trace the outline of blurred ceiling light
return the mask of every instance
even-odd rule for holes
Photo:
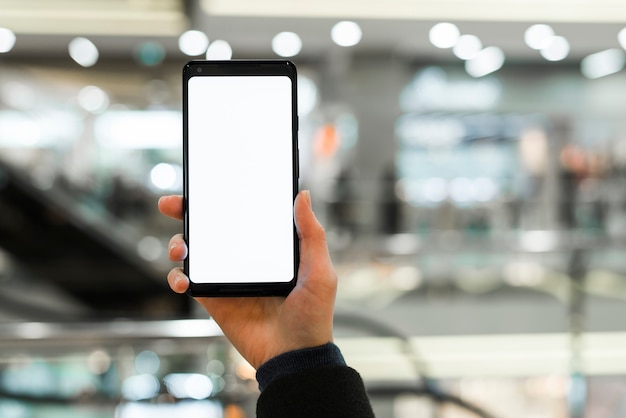
[[[0,27],[0,53],[5,53],[10,51],[14,46],[16,41],[16,37],[13,31],[9,29]]]
[[[536,24],[531,26],[526,30],[524,35],[524,39],[527,45],[531,48],[536,50],[540,50],[546,46],[550,39],[555,35],[554,31],[551,26],[544,24]]]
[[[206,52],[209,45],[209,40],[205,33],[197,30],[188,30],[180,35],[178,40],[178,44],[180,51],[186,55],[191,56],[196,56],[204,54]]]
[[[457,26],[452,23],[443,22],[445,23],[439,23],[435,25],[430,29],[429,34],[429,39],[432,44],[438,48],[446,49],[455,46],[458,41],[460,37],[460,32]]]
[[[622,70],[626,63],[626,57],[623,50],[613,48],[589,55],[581,61],[581,71],[586,78],[595,79],[616,73]]]
[[[230,45],[227,41],[221,40],[216,40],[210,43],[206,52],[206,60],[230,60],[232,57],[232,49]]]
[[[344,47],[349,47],[357,45],[361,41],[362,35],[362,31],[360,27],[356,22],[350,21],[342,21],[335,24],[331,30],[331,38],[335,44]]]
[[[545,46],[541,48],[540,53],[546,60],[551,61],[560,61],[564,59],[569,55],[570,49],[570,45],[566,38],[559,36],[553,36],[547,40]]]
[[[497,47],[491,46],[482,50],[473,58],[465,62],[465,69],[468,74],[476,78],[484,76],[499,70],[503,65],[505,61],[505,57],[503,51]]]
[[[618,36],[618,40],[622,48],[626,49],[626,28],[624,28],[619,32]]]
[[[295,56],[301,52],[302,46],[302,40],[296,33],[292,32],[281,32],[276,35],[272,40],[272,48],[274,52],[278,55],[282,57],[291,57]]]
[[[70,42],[68,47],[71,58],[80,65],[84,67],[91,67],[96,63],[99,57],[99,53],[97,47],[89,39],[82,37],[77,37]]]
[[[474,58],[482,49],[482,43],[479,38],[473,35],[462,35],[458,40],[458,42],[454,45],[453,50],[454,55],[459,59],[466,60]]]
[[[99,114],[105,111],[108,107],[110,102],[107,93],[95,86],[86,86],[78,93],[78,102],[81,107],[87,111],[94,114]]]

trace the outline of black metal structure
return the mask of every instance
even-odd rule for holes
[[[136,246],[112,216],[95,220],[79,208],[75,201],[68,195],[56,189],[44,190],[37,188],[22,171],[0,162],[0,247],[14,258],[27,272],[29,276],[48,281],[92,310],[94,317],[114,317],[121,316],[134,317],[180,315],[188,311],[189,303],[187,298],[171,293],[167,287],[164,272],[139,257]]]

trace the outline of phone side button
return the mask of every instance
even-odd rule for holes
[[[296,174],[296,179],[299,179],[299,160],[300,162],[299,155],[299,148],[296,148],[296,158],[295,162]]]

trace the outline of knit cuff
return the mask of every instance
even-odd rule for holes
[[[262,364],[257,371],[256,378],[259,384],[259,388],[262,392],[273,381],[281,377],[308,369],[315,368],[332,366],[345,365],[345,361],[338,347],[331,342],[321,346],[291,351],[277,356]]]

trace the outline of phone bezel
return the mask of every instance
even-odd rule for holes
[[[299,263],[299,242],[294,222],[293,233],[294,247],[293,258],[293,278],[287,282],[261,282],[223,283],[198,283],[193,281],[193,273],[189,271],[189,258],[193,251],[193,244],[190,240],[190,221],[187,209],[189,196],[188,180],[188,82],[192,77],[215,76],[288,76],[291,81],[292,111],[292,191],[294,201],[298,192],[299,170],[297,94],[297,74],[295,65],[290,60],[238,60],[216,61],[201,61],[195,60],[187,63],[183,68],[183,203],[184,237],[189,249],[187,257],[184,261],[184,269],[190,279],[188,294],[195,297],[258,296],[285,296],[292,290],[296,283]]]

